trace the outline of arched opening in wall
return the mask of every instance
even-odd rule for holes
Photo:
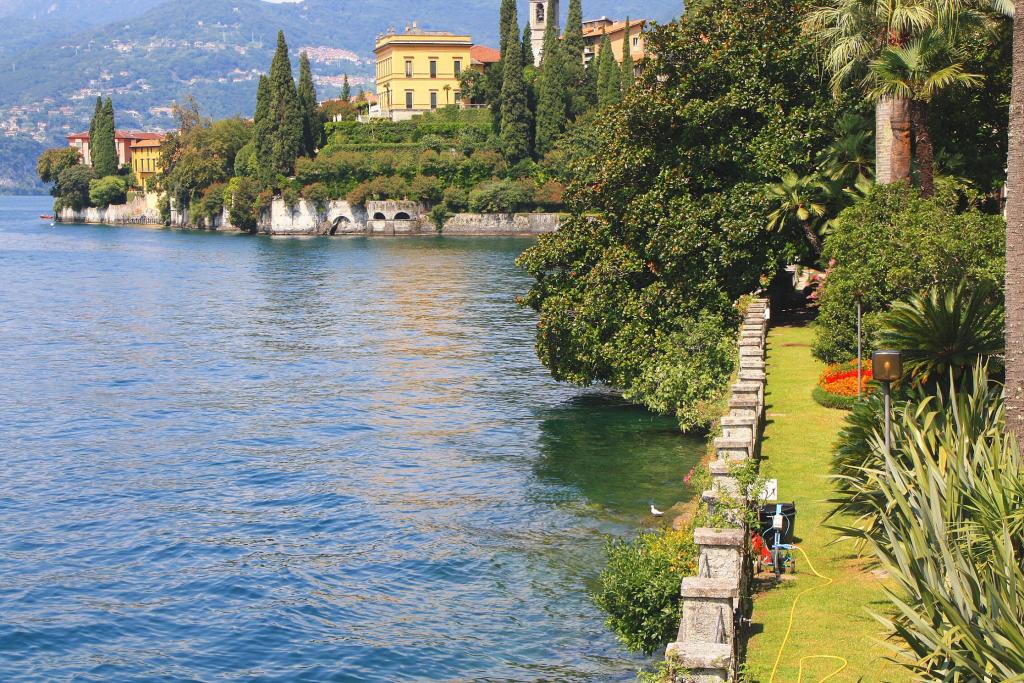
[[[404,212],[398,212],[395,216],[395,220],[410,220],[410,216],[408,213]]]
[[[386,220],[386,218],[384,214],[380,212],[376,212],[373,216],[373,220]]]
[[[328,235],[335,236],[340,226],[349,224],[351,222],[346,216],[341,216],[336,219],[333,224]]]

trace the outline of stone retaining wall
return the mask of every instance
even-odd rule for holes
[[[677,640],[668,646],[666,654],[687,672],[677,683],[724,683],[735,680],[737,672],[737,642],[736,625],[747,606],[744,598],[749,594],[750,560],[748,549],[748,530],[738,518],[735,529],[696,528],[693,536],[699,550],[697,576],[685,578],[681,584],[682,614]],[[709,467],[712,477],[712,488],[702,494],[704,502],[712,512],[723,498],[745,503],[747,494],[733,475],[734,468],[758,457],[764,416],[765,355],[768,301],[756,298],[750,305],[740,329],[738,381],[732,386],[728,413],[720,419],[722,434],[714,443],[716,457]]]
[[[304,200],[289,208],[280,197],[260,217],[257,227],[258,233],[272,235],[339,235],[395,236],[400,235],[434,235],[438,232],[427,214],[427,207],[415,202],[368,202],[366,207],[350,205],[347,201],[331,201],[322,212],[313,203]],[[461,213],[450,216],[441,232],[447,235],[507,236],[534,235],[558,231],[561,215],[550,213],[508,214],[483,214]],[[91,208],[78,211],[65,210],[60,213],[59,221],[72,223],[163,225],[154,194],[128,204],[99,209]],[[186,208],[171,211],[170,226],[175,228],[238,231],[230,222],[228,210],[199,226],[192,220]]]

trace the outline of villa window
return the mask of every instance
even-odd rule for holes
[[[408,111],[413,109],[413,91],[405,91],[405,107]]]
[[[632,40],[633,47],[638,47],[639,45],[639,36],[634,36]]]
[[[405,62],[405,74],[406,78],[411,78],[413,75],[413,61],[408,58]]]
[[[456,59],[454,62],[454,73],[456,78],[460,77],[462,70],[462,63],[460,59]]]
[[[454,96],[454,100],[456,105],[460,105],[462,102],[462,95],[461,91],[455,91]]]
[[[430,60],[430,78],[437,78],[437,60]]]
[[[430,109],[437,109],[438,99],[438,95],[437,91],[430,91]]]

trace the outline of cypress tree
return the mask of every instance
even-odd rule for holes
[[[531,152],[530,136],[531,124],[527,90],[523,73],[521,47],[517,25],[507,35],[508,53],[505,55],[501,94],[501,129],[500,138],[502,151],[507,161],[513,164],[529,157]]]
[[[500,8],[499,21],[499,48],[503,58],[509,48],[509,41],[518,41],[518,21],[516,0],[502,0]],[[514,27],[515,33],[511,33]],[[516,37],[510,38],[511,34]]]
[[[90,143],[92,155],[93,167],[98,177],[110,176],[117,173],[119,163],[115,139],[115,122],[112,101],[108,97],[102,108],[101,114],[96,123],[95,130],[95,139],[91,139]]]
[[[581,0],[570,0],[564,38],[561,49],[562,64],[569,117],[574,120],[583,114],[591,107],[591,99],[588,92],[588,83],[583,60],[585,45],[582,28],[582,13]]]
[[[90,151],[94,147],[96,140],[96,131],[97,125],[101,120],[103,116],[103,102],[102,97],[98,96],[97,97],[93,116],[90,122],[89,134],[90,136]],[[91,151],[90,153],[90,161],[91,159]]]
[[[276,174],[290,175],[294,169],[294,162],[301,152],[304,144],[303,134],[304,130],[302,109],[299,100],[290,60],[288,48],[283,32],[279,30],[277,47],[272,63],[269,77],[270,85],[270,114],[272,149],[272,171]]]
[[[526,67],[535,65],[535,57],[532,45],[532,32],[529,22],[524,27],[522,39],[522,50],[523,58],[522,60],[524,68]]]
[[[602,40],[598,60],[597,84],[598,96],[598,105],[602,108],[621,101],[621,78],[618,64],[614,57],[610,40],[606,33]]]
[[[341,99],[346,102],[349,102],[351,99],[351,91],[347,73],[343,77],[343,82],[341,90]]]
[[[542,60],[542,69],[536,119],[536,146],[538,154],[547,153],[568,125],[567,91],[564,68],[564,59],[558,36],[559,32],[557,21],[550,21],[546,29]]]
[[[315,86],[313,82],[310,63],[307,55],[304,51],[300,57],[300,76],[297,94],[301,112],[303,129],[303,136],[302,155],[312,158],[315,154],[322,136],[322,124],[317,110],[318,100]]]
[[[269,180],[272,176],[273,158],[270,109],[270,85],[269,78],[261,73],[259,80],[256,99],[256,107],[254,117],[254,140],[259,172],[257,174],[260,179]]]
[[[634,64],[632,57],[630,29],[631,27],[629,18],[627,17],[626,22],[623,47],[623,54],[621,66],[621,89],[623,97],[631,90],[635,79]]]
[[[499,47],[502,60],[487,71],[489,90],[494,95],[491,103],[492,127],[496,135],[500,135],[502,120],[502,104],[501,97],[506,58],[509,49],[510,35],[512,42],[519,43],[517,5],[515,0],[502,0],[499,15]]]

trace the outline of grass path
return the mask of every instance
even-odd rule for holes
[[[820,573],[835,580],[831,586],[815,576],[798,553],[796,578],[754,595],[753,634],[748,641],[747,681],[767,683],[784,637],[794,597],[812,584],[824,586],[801,598],[791,634],[774,683],[797,683],[800,657],[812,655],[836,655],[847,659],[850,665],[839,675],[828,678],[829,683],[862,681],[896,683],[912,680],[903,668],[884,660],[889,651],[880,641],[883,629],[866,611],[884,612],[887,604],[880,579],[865,568],[865,562],[852,556],[852,548],[849,544],[828,545],[836,534],[821,525],[830,507],[824,501],[831,493],[829,480],[831,447],[843,422],[844,412],[822,408],[810,396],[822,366],[811,357],[812,328],[808,327],[780,326],[772,329],[769,337],[766,404],[767,422],[764,439],[762,473],[779,481],[780,500],[797,502],[796,537]],[[837,661],[813,660],[806,662],[802,683],[817,683],[838,667]]]

